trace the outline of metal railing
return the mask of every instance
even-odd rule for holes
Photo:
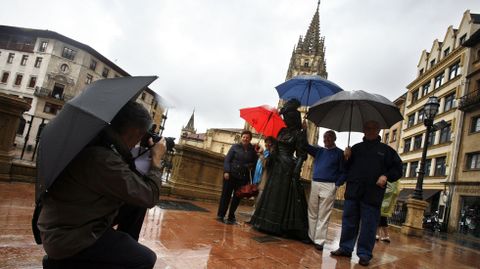
[[[73,95],[66,94],[62,92],[63,93],[54,93],[54,91],[50,89],[42,87],[37,87],[39,86],[35,87],[34,95],[40,97],[47,98],[51,98],[64,101],[68,101],[74,97]]]
[[[475,105],[480,103],[480,89],[475,90],[465,95],[460,98],[460,102],[459,109],[464,110],[464,111],[474,107]]]
[[[41,131],[48,121],[48,119],[43,118],[25,113],[24,113],[21,118],[20,124],[17,130],[17,136],[14,142],[15,151],[14,158],[21,160],[29,161],[33,162],[36,158],[37,152]]]

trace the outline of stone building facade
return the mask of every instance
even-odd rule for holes
[[[46,123],[56,116],[66,102],[81,93],[83,89],[93,82],[100,79],[130,76],[127,72],[89,46],[52,31],[32,29],[0,25],[0,92],[19,97],[31,104],[31,109],[22,117],[16,140],[17,144],[23,144],[28,132],[31,138],[27,141],[29,148],[36,142],[35,138],[39,132],[39,126]],[[138,102],[142,103],[150,112],[156,124],[160,127],[164,109],[159,105],[157,96],[151,89],[147,88],[138,96]]]
[[[451,181],[447,182],[448,189],[451,194],[450,198],[451,208],[449,212],[448,225],[449,230],[458,232],[476,237],[480,237],[480,30],[477,29],[463,45],[465,47],[469,49],[466,59],[467,72],[465,81],[466,93],[460,98],[459,109],[464,113],[461,131],[458,138],[460,141],[460,146],[458,150],[458,160],[455,167],[454,176]]]
[[[401,179],[403,190],[400,196],[412,193],[415,187],[422,148],[425,143],[429,143],[425,168],[426,170],[424,181],[424,199],[430,202],[430,211],[438,210],[440,221],[445,221],[448,210],[447,206],[450,193],[446,186],[456,180],[456,171],[459,148],[464,119],[464,113],[458,109],[458,99],[466,93],[466,78],[469,59],[469,50],[462,45],[474,32],[480,28],[480,17],[476,14],[472,14],[468,10],[464,13],[458,29],[449,26],[442,41],[435,40],[428,52],[424,50],[417,65],[418,75],[407,87],[404,115],[404,120],[402,124],[402,137],[398,149],[404,165],[404,175]],[[425,127],[423,123],[423,107],[430,96],[437,96],[440,102],[439,111],[434,120],[434,124],[443,121],[447,124],[432,132],[428,138],[425,134]]]

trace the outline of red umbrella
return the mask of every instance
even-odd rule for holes
[[[276,137],[281,128],[287,127],[278,113],[277,109],[266,105],[262,105],[262,106],[247,108],[240,109],[240,117],[244,119],[259,133],[265,136],[271,136]]]

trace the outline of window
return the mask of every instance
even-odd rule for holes
[[[43,41],[40,43],[39,50],[41,52],[45,52],[48,45],[48,41]]]
[[[67,73],[69,70],[69,66],[67,64],[63,64],[60,66],[60,70],[64,73]]]
[[[384,140],[385,143],[389,143],[389,133],[385,133]]]
[[[34,65],[35,68],[39,68],[41,66],[42,60],[44,58],[40,57],[37,57]]]
[[[76,50],[75,52],[74,50],[67,47],[64,47],[62,54],[62,58],[63,57],[70,60],[74,60],[76,54]]]
[[[430,86],[431,83],[429,82],[425,84],[422,86],[422,96],[426,96],[428,94]]]
[[[55,83],[51,94],[53,98],[59,99],[63,99],[63,97],[65,85],[59,83]]]
[[[415,122],[415,113],[412,113],[414,114],[408,116],[407,128],[413,126]]]
[[[406,174],[408,165],[407,163],[403,163],[402,166],[402,177],[406,177],[408,175]]]
[[[425,167],[424,170],[425,168],[424,172],[425,170],[424,176],[430,176],[431,167],[432,159],[427,159],[425,163]]]
[[[424,72],[424,69],[422,69],[424,68],[420,69],[419,74],[420,77]]]
[[[435,78],[434,90],[435,89],[436,89],[443,85],[443,83],[444,73],[442,73],[438,75]]]
[[[307,61],[304,62],[304,67],[309,67],[309,62]]]
[[[25,66],[28,60],[28,55],[23,55],[21,61],[20,65],[21,64],[23,66]]]
[[[96,70],[97,63],[98,62],[93,59],[92,58],[90,64],[89,68],[94,71]]]
[[[423,108],[419,110],[418,113],[418,118],[417,123],[423,122],[425,113],[424,109]]]
[[[396,137],[397,139],[397,130],[396,129],[392,131],[392,138],[391,136],[392,142],[393,142],[397,140]]]
[[[62,106],[50,103],[47,102],[44,107],[44,110],[42,110],[46,113],[53,114],[55,115],[61,110]]]
[[[453,93],[445,97],[444,109],[443,112],[446,112],[452,109],[453,107],[455,97],[455,93]]]
[[[472,117],[470,131],[471,133],[480,132],[480,115],[478,116]],[[2,77],[2,82],[4,82],[3,79]],[[8,72],[7,74],[7,79],[8,77]]]
[[[13,63],[14,58],[15,54],[13,53],[9,53],[7,60],[7,64],[8,63],[10,64]]]
[[[144,92],[142,92],[141,97],[142,100],[145,100],[146,96],[146,93]]]
[[[89,74],[87,74],[85,83],[88,84],[92,83],[93,79],[93,76]]]
[[[449,123],[448,126],[445,127],[440,130],[440,139],[439,143],[445,143],[451,140],[450,139],[451,126]]]
[[[418,161],[414,162],[413,161],[410,165],[409,177],[416,177],[418,166]]]
[[[431,133],[429,134],[427,142],[429,146],[434,145],[435,141],[436,133],[435,131],[431,131],[433,132],[429,132]]]
[[[416,90],[412,92],[412,103],[418,100],[419,94],[419,90]]]
[[[468,170],[475,170],[480,169],[480,152],[476,152],[472,153],[468,153],[467,156],[466,161],[467,159],[466,168]]]
[[[23,79],[23,75],[21,74],[17,74],[14,85],[18,86],[21,85],[22,79]]]
[[[419,134],[421,135],[418,135],[414,137],[414,141],[413,150],[420,149],[421,147],[422,140],[423,136],[423,134]]]
[[[448,55],[450,52],[450,47],[449,47],[445,49],[443,53],[444,57],[448,56]]]
[[[449,80],[453,79],[454,78],[459,75],[461,70],[460,66],[460,62],[458,62],[449,67]]]
[[[435,64],[435,59],[434,59],[430,61],[430,67],[432,68]]]
[[[445,176],[446,174],[446,157],[438,157],[440,158],[436,158],[435,168],[434,175],[437,176]]]
[[[463,34],[465,35],[461,36],[459,42],[461,46],[466,40],[466,34]]]
[[[109,69],[105,67],[102,72],[102,76],[106,78],[107,78],[109,73]]]
[[[7,83],[9,76],[9,72],[4,72],[1,79],[1,83]]]
[[[36,84],[36,79],[38,79],[34,76],[30,77],[30,80],[28,86],[30,88],[34,88]]]
[[[408,139],[404,139],[404,150],[403,152],[405,153],[410,151],[411,143],[411,138],[406,138]]]

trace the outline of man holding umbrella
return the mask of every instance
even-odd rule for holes
[[[387,145],[380,142],[380,138],[379,134],[380,128],[379,123],[375,121],[366,121],[363,127],[364,136],[363,141],[345,150],[346,166],[347,174],[344,209],[342,219],[342,228],[339,249],[331,252],[332,256],[342,256],[351,257],[354,247],[358,235],[357,255],[360,257],[359,264],[363,266],[367,266],[372,258],[372,253],[375,242],[376,229],[380,215],[380,209],[387,181],[392,182],[396,181],[402,176],[402,162],[396,151]]]
[[[151,124],[152,120],[147,110],[140,104],[130,100],[116,115],[108,126],[73,159],[60,174],[48,191],[41,199],[43,205],[38,220],[38,226],[45,251],[49,256],[44,261],[44,268],[52,267],[57,268],[153,268],[156,260],[156,253],[137,242],[142,225],[146,209],[155,206],[159,200],[159,191],[161,183],[161,161],[166,149],[164,139],[151,148],[152,158],[150,170],[146,176],[141,176],[132,165],[133,161],[129,152],[141,139],[146,133]],[[112,229],[115,224],[118,229]]]

